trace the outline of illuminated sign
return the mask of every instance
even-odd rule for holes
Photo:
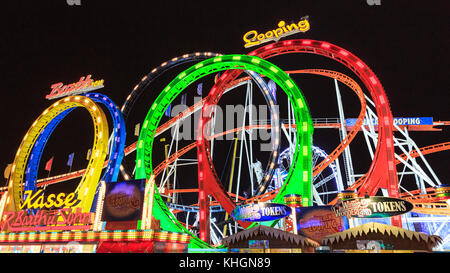
[[[433,125],[433,118],[431,117],[411,117],[407,118],[393,118],[393,124],[402,126],[407,125]],[[345,121],[345,125],[350,127],[355,125],[357,119],[346,119]],[[372,119],[372,125],[378,125],[378,120],[376,119]],[[369,125],[369,122],[366,118],[363,123],[363,125]]]
[[[257,30],[251,30],[244,34],[243,39],[245,43],[245,48],[248,48],[254,46],[271,41],[277,41],[281,38],[290,35],[301,32],[305,32],[310,29],[309,18],[308,16],[302,18],[298,23],[292,23],[288,25],[283,21],[278,22],[278,28],[272,30],[266,31],[268,32],[258,34]]]
[[[62,83],[56,83],[51,85],[51,92],[45,98],[50,100],[58,98],[71,95],[75,95],[84,93],[105,87],[103,85],[104,80],[103,79],[95,81],[91,79],[91,75],[87,75],[86,77],[81,77],[79,81],[75,83],[65,85]]]
[[[344,217],[340,217],[335,214],[331,206],[314,206],[310,207],[302,207],[296,208],[297,226],[298,234],[300,234],[319,242],[326,236],[335,233],[340,232],[348,228],[348,220]]]
[[[287,216],[291,213],[291,208],[287,206],[282,204],[272,203],[256,203],[242,206],[238,206],[232,211],[231,215],[235,220],[239,220],[252,222],[261,221],[270,221],[279,219],[283,218]]]
[[[83,213],[81,208],[74,209],[72,208],[81,202],[75,193],[68,193],[50,194],[44,197],[43,190],[39,190],[35,192],[28,190],[24,192],[25,201],[20,206],[20,211],[4,212],[3,220],[0,224],[0,230],[13,232],[26,231],[57,230],[90,229],[93,218],[93,214],[89,212]]]
[[[34,214],[26,210],[23,210],[15,212],[4,212],[4,219],[0,224],[0,230],[13,232],[30,231],[55,230],[90,229],[93,218],[93,213],[85,213],[81,212],[81,208],[77,208],[75,212],[69,208],[63,208],[65,209],[53,210],[38,210]]]
[[[390,217],[406,213],[410,211],[414,208],[414,205],[409,202],[405,200],[396,198],[384,197],[373,196],[368,198],[361,198],[349,199],[344,201],[340,200],[333,206],[333,210],[337,216],[342,216],[358,218],[379,218]]]
[[[110,182],[106,184],[105,196],[103,206],[102,221],[110,222],[111,221],[134,221],[142,219],[142,210],[144,198],[145,179],[141,179],[139,180],[133,180],[118,182]]]
[[[48,195],[46,199],[45,199],[43,194],[43,190],[39,190],[34,193],[30,190],[24,192],[24,196],[26,196],[25,201],[20,205],[20,209],[40,209],[44,208],[49,209],[53,209],[65,207],[71,207],[76,205],[82,201],[78,199],[74,192],[66,195],[65,193],[53,194]]]

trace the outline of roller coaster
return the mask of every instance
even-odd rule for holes
[[[219,247],[223,237],[258,224],[232,220],[231,213],[238,205],[267,201],[282,203],[286,194],[301,194],[304,206],[335,204],[339,191],[349,190],[357,192],[358,196],[381,195],[405,199],[414,204],[414,210],[406,215],[391,217],[390,224],[442,236],[445,240],[440,249],[450,249],[450,209],[448,201],[439,194],[439,189],[449,187],[441,183],[424,156],[450,149],[450,141],[419,148],[408,134],[408,130],[436,130],[433,126],[450,125],[447,121],[435,122],[431,125],[418,125],[410,126],[394,124],[388,98],[381,83],[369,66],[349,51],[328,42],[303,39],[277,41],[243,55],[239,54],[226,55],[209,52],[197,52],[176,57],[151,70],[131,91],[120,108],[104,94],[90,93],[62,98],[43,111],[28,130],[17,151],[7,186],[1,188],[0,214],[7,210],[17,210],[26,198],[24,192],[75,179],[82,178],[75,192],[81,201],[77,206],[86,212],[95,210],[95,202],[100,190],[101,181],[117,181],[120,173],[124,180],[143,179],[155,184],[152,215],[160,221],[162,230],[185,233],[192,235],[191,248]],[[51,177],[38,179],[37,172],[44,148],[50,136],[59,123],[76,107],[85,108],[91,115],[94,127],[95,139],[87,168]],[[319,76],[333,81],[339,110],[339,118],[312,118],[306,98],[292,76],[305,74]],[[240,126],[221,131],[216,129],[216,118],[220,118],[218,106],[223,95],[244,91],[245,98],[244,109],[249,109],[253,104],[253,89],[255,83],[269,109],[269,120],[254,119],[250,110],[244,113]],[[162,77],[186,64],[190,67],[182,71],[160,91],[148,110],[137,140],[126,146],[126,122],[140,98],[155,82],[161,82]],[[287,70],[270,62],[271,57],[310,54],[325,57],[343,65],[357,77],[362,86],[350,76],[337,71],[322,69]],[[216,75],[215,82],[206,97],[160,124],[169,106],[195,82],[208,80],[210,75]],[[371,160],[368,171],[358,175],[353,169],[350,145],[358,134],[363,134]],[[344,86],[355,93],[360,104],[360,111],[353,125],[346,124],[339,86]],[[313,132],[325,128],[339,131],[340,144],[328,154],[322,149],[313,145]],[[261,151],[253,151],[253,133],[259,130],[270,131],[270,148],[264,157],[268,158],[265,168],[255,155]],[[214,165],[215,157],[225,157],[226,153],[217,150],[217,139],[229,136],[230,147],[226,160],[231,159],[228,175],[219,174]],[[197,114],[195,139],[187,145],[176,137],[183,122]],[[155,139],[167,134],[170,129],[172,134],[164,160],[154,167],[154,146],[160,145]],[[288,107],[282,111],[277,108],[276,87],[284,91]],[[101,106],[107,108],[113,124],[112,132],[109,136],[108,122]],[[415,187],[406,186],[403,178],[411,174],[415,180]],[[179,173],[190,167],[194,176],[181,179]],[[195,180],[197,187],[185,187],[182,179]],[[246,171],[249,181],[240,181]],[[264,224],[275,226],[281,224],[273,221]],[[134,170],[130,173],[125,165],[132,165]],[[186,157],[196,151],[194,159]],[[197,198],[180,198],[188,194]],[[135,151],[135,161],[129,160]]]

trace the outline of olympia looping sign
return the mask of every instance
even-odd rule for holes
[[[278,28],[271,30],[267,31],[264,33],[259,33],[255,30],[251,30],[244,34],[243,39],[245,43],[244,47],[247,48],[262,44],[267,42],[274,41],[278,41],[280,38],[291,35],[301,32],[304,33],[310,29],[309,16],[304,16],[306,17],[301,18],[299,22],[295,23],[286,24],[285,20],[278,23]]]

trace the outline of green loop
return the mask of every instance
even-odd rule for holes
[[[147,114],[142,127],[137,145],[136,171],[135,178],[140,179],[148,178],[153,174],[152,157],[153,142],[156,130],[163,115],[169,105],[188,85],[205,76],[221,71],[235,69],[255,71],[271,79],[281,87],[288,96],[293,107],[296,125],[296,146],[290,170],[284,184],[273,201],[279,203],[284,203],[283,197],[287,194],[301,194],[305,201],[304,205],[311,205],[311,182],[312,178],[311,155],[313,124],[306,102],[300,90],[292,79],[282,70],[271,63],[256,56],[240,55],[225,55],[205,60],[187,69],[170,82],[157,97]],[[206,247],[205,243],[189,232],[175,217],[167,208],[158,192],[156,190],[153,214],[155,218],[159,219],[163,230],[188,233],[194,237],[191,241],[192,247]]]

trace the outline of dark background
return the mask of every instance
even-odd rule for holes
[[[394,117],[414,117],[431,116],[436,120],[450,120],[448,87],[449,9],[448,1],[381,0],[381,6],[369,6],[365,0],[339,1],[194,1],[95,1],[81,0],[81,6],[69,6],[65,0],[43,1],[29,1],[17,0],[1,4],[0,15],[2,21],[0,45],[0,60],[2,95],[0,111],[3,127],[0,137],[3,149],[0,159],[0,169],[11,163],[23,137],[35,119],[53,102],[44,98],[50,91],[50,85],[57,82],[71,83],[88,74],[92,74],[94,79],[105,79],[105,88],[101,92],[108,95],[120,107],[128,95],[141,78],[163,62],[186,53],[201,51],[245,54],[256,48],[244,49],[242,35],[253,28],[261,32],[274,29],[280,20],[292,21],[309,14],[311,27],[307,33],[293,35],[292,39],[307,38],[330,42],[346,49],[362,59],[376,74],[385,88]],[[65,173],[70,169],[66,165],[68,154],[76,152],[72,171],[87,167],[86,153],[92,144],[93,129],[88,112],[76,108],[57,128],[48,142],[41,160],[39,179],[48,176],[42,167],[51,157],[55,157],[51,175]],[[333,96],[334,88],[332,80],[310,77],[293,77],[306,96],[313,117],[337,117],[336,99],[321,92],[326,89]],[[293,58],[275,58],[271,61],[284,69],[319,68],[335,69],[356,78],[347,68],[321,57],[297,55]],[[141,122],[160,89],[155,88],[136,104],[134,115],[127,125],[127,146],[138,139],[134,135],[134,124]],[[410,132],[419,147],[450,141],[449,127],[442,127],[443,132]],[[370,161],[362,136],[358,137],[351,146],[355,169],[361,173],[369,169]],[[426,156],[442,183],[448,183],[448,152]],[[336,132],[331,133],[333,140],[316,129],[313,141],[329,153],[338,145]],[[343,93],[346,116],[355,118],[359,112],[358,102],[351,92],[348,96]],[[135,154],[127,158],[129,168],[134,160]],[[172,79],[168,77],[159,83],[162,87]],[[224,102],[233,105],[233,97]],[[194,100],[189,96],[188,105]],[[216,165],[219,174],[223,171]]]

